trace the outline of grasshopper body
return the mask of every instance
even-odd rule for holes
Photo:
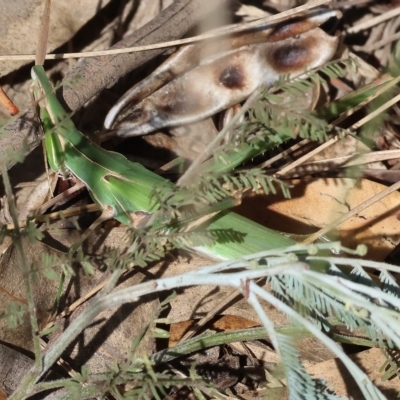
[[[55,95],[54,90],[46,75],[42,66],[33,66],[32,71],[32,78],[34,82],[36,95],[38,99],[45,130],[51,129],[50,133],[46,133],[45,146],[48,152],[49,164],[53,170],[75,175],[86,185],[94,201],[103,209],[112,207],[113,217],[131,227],[136,212],[153,213],[160,207],[152,196],[153,189],[160,185],[174,185],[163,178],[148,170],[138,163],[131,162],[118,153],[107,151],[96,145],[83,135],[75,126]],[[279,247],[286,247],[295,243],[293,240],[230,211],[225,211],[212,218],[207,229],[225,231],[234,229],[239,242],[217,242],[213,246],[196,248],[197,251],[213,259],[223,260],[235,258],[248,254]]]

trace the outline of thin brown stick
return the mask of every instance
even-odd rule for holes
[[[198,35],[188,38],[161,42],[148,45],[145,45],[99,51],[74,53],[69,53],[47,54],[45,57],[46,60],[65,59],[88,58],[102,56],[107,56],[161,49],[195,43],[209,39],[213,39],[230,34],[242,32],[263,26],[278,23],[286,20],[291,17],[309,10],[318,6],[326,4],[331,2],[331,0],[314,0],[302,6],[297,7],[278,14],[252,21],[221,28],[210,33]],[[5,55],[0,57],[0,61],[5,60],[28,61],[34,59],[34,55]]]
[[[51,4],[51,0],[46,0],[40,27],[39,32],[38,38],[39,38],[37,45],[35,59],[35,65],[43,65],[44,61],[46,57],[48,37],[49,33],[50,12]]]
[[[12,116],[15,115],[19,113],[19,109],[17,107],[8,96],[4,91],[0,85],[0,102],[2,105]]]
[[[373,18],[363,21],[360,23],[356,25],[350,27],[346,32],[348,34],[353,34],[370,28],[386,21],[389,19],[395,18],[396,16],[400,15],[400,8],[398,7],[397,7],[383,14]]]

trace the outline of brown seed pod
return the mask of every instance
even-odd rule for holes
[[[327,34],[315,26],[330,18],[335,12],[329,11],[322,15],[314,16],[304,20],[291,20],[285,25],[276,26],[263,33],[265,42],[259,43],[260,38],[248,37],[253,44],[243,46],[243,38],[232,38],[231,42],[237,47],[218,55],[208,49],[210,57],[200,62],[198,66],[183,74],[186,69],[191,68],[193,63],[197,64],[199,51],[195,54],[195,46],[188,46],[173,56],[157,69],[154,74],[134,87],[125,95],[120,100],[107,116],[105,124],[107,128],[112,127],[115,134],[122,137],[142,135],[162,128],[187,124],[203,119],[244,100],[256,89],[262,85],[270,87],[278,80],[281,74],[300,75],[307,69],[315,68],[329,60],[336,50],[338,39]],[[164,78],[173,79],[168,83],[161,87]],[[149,95],[150,89],[158,89],[153,93]],[[262,32],[257,32],[256,36],[260,36]]]

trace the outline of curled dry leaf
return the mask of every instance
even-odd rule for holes
[[[148,296],[139,301],[110,310],[106,310],[98,316],[88,328],[84,330],[74,343],[68,349],[69,360],[73,361],[70,366],[79,370],[83,365],[89,366],[92,372],[105,372],[114,361],[126,361],[131,355],[132,342],[137,336],[142,334],[156,312],[159,304],[157,296]],[[43,264],[42,256],[45,254],[60,258],[62,253],[40,243],[31,244],[28,240],[24,240],[24,248],[27,259],[34,264],[31,269],[35,271],[35,279],[33,283],[33,291],[40,329],[46,329],[50,327],[49,322],[53,320],[53,308],[60,282],[46,279],[41,269]],[[0,314],[7,312],[7,307],[11,304],[20,305],[26,309],[27,303],[25,296],[22,271],[19,254],[12,245],[3,256],[0,263]],[[64,285],[59,310],[63,311],[62,305],[69,306],[78,299],[84,296],[100,283],[105,281],[109,275],[96,270],[94,275],[85,275],[80,267],[76,269],[76,276],[68,278]],[[18,328],[9,328],[6,318],[0,319],[0,337],[5,344],[28,351],[33,351],[29,315],[26,311]],[[136,355],[146,354],[150,355],[154,351],[155,341],[151,335],[146,335],[140,343]],[[138,271],[129,274],[125,277],[118,287],[132,286],[149,278]],[[70,315],[65,318],[60,317],[55,321],[56,325],[63,328],[72,322],[86,307],[90,307],[90,301],[79,307]],[[125,232],[115,228],[101,246],[123,245],[123,238]],[[57,229],[56,232],[48,231],[53,240],[69,247],[71,235],[65,234],[63,229]],[[98,240],[102,239],[97,236],[89,239],[87,245],[89,254],[104,251],[104,247],[99,248]],[[6,368],[0,369],[0,382],[5,382],[5,377],[1,373],[6,374],[11,368],[17,368],[14,364],[22,361],[15,357],[13,364],[9,364]],[[46,348],[50,347],[63,329],[59,329],[51,335]],[[57,268],[55,272],[61,276],[61,270]],[[13,382],[16,387],[19,382]],[[10,382],[7,387],[12,387]]]
[[[209,329],[220,331],[227,331],[231,330],[244,329],[259,326],[259,322],[250,320],[246,318],[233,315],[224,315],[217,317],[216,321],[210,324]],[[196,324],[197,320],[189,320],[171,324],[170,331],[170,337],[168,343],[168,347],[171,347],[179,342],[186,332],[192,327]]]
[[[339,179],[329,178],[325,179],[298,180],[288,181],[294,186],[291,190],[292,199],[285,199],[274,196],[263,198],[268,209],[264,216],[267,225],[272,228],[281,231],[298,234],[310,233],[328,225],[359,205],[387,188],[383,185],[366,179],[358,181],[351,179]],[[368,255],[369,259],[382,260],[400,241],[400,222],[399,218],[400,210],[400,192],[393,192],[387,197],[365,209],[355,216],[350,218],[339,226],[336,237],[346,246],[355,247],[360,243],[368,245]],[[253,202],[258,201],[256,197],[243,204],[244,211],[249,217],[252,209],[256,209],[258,219],[260,214],[259,209]],[[259,198],[260,203],[264,201]]]
[[[218,44],[218,48],[234,48],[217,55],[215,45],[202,49],[197,46],[188,46],[173,56],[164,64],[156,70],[154,74],[134,87],[112,108],[105,121],[106,128],[112,128],[114,134],[124,137],[142,135],[164,127],[182,125],[203,119],[244,100],[256,89],[262,85],[270,86],[277,81],[282,74],[299,75],[309,68],[315,68],[328,61],[336,51],[338,39],[316,27],[338,13],[324,10],[307,19],[294,20],[267,30],[232,38],[229,43]],[[200,62],[199,54],[209,56]],[[161,87],[167,79],[172,81]]]

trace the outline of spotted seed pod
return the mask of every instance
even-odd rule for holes
[[[337,49],[338,38],[327,34],[321,29],[316,27],[333,16],[337,16],[336,11],[323,11],[317,13],[306,19],[296,19],[263,31],[231,38],[229,45],[231,50],[218,54],[215,45],[201,48],[193,45],[187,46],[170,58],[149,77],[128,91],[111,110],[105,121],[105,127],[112,130],[116,136],[125,137],[143,135],[162,128],[184,125],[204,119],[233,105],[242,102],[255,90],[262,85],[271,87],[283,73],[293,76],[301,74],[307,69],[315,68],[330,60]]]

